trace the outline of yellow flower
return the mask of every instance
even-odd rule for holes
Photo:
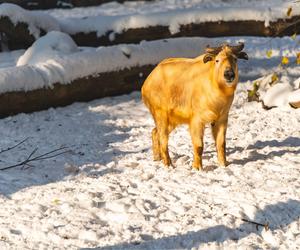
[[[269,59],[272,55],[272,50],[268,50],[266,53],[266,54]]]
[[[289,7],[286,14],[287,14],[287,15],[289,18],[292,14],[292,7]]]
[[[55,199],[52,201],[55,205],[59,205],[60,201],[59,199]]]
[[[297,35],[295,32],[291,37],[291,39],[295,40]]]
[[[300,52],[297,53],[296,62],[298,64],[300,64]]]
[[[272,80],[271,85],[277,81],[278,81],[278,75],[275,73],[272,75],[271,82]]]
[[[285,56],[283,57],[282,58],[281,64],[283,65],[287,65],[289,62],[289,61],[288,57]]]

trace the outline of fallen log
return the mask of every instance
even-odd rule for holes
[[[11,50],[27,48],[31,46],[34,41],[44,35],[48,32],[54,30],[60,30],[60,25],[56,19],[49,15],[43,14],[39,12],[31,12],[24,9],[16,5],[12,4],[0,4],[0,24],[1,44],[3,44]]]
[[[177,33],[172,34],[170,31],[168,26],[152,26],[145,28],[131,28],[119,33],[115,33],[111,30],[106,32],[103,36],[98,36],[96,30],[95,32],[85,33],[82,32],[70,35],[79,46],[88,46],[92,47],[107,46],[125,43],[138,43],[144,40],[148,41],[161,39],[181,37],[210,37],[233,36],[261,36],[265,37],[284,36],[289,36],[300,32],[300,16],[295,16],[289,19],[279,19],[266,27],[264,21],[247,20],[245,21],[226,21],[214,22],[194,23],[183,25],[181,25]],[[4,33],[7,41],[7,45],[10,50],[19,49],[25,49],[32,45],[36,38],[31,35],[27,24],[20,22],[15,25],[12,23],[8,17],[0,17],[0,32]],[[40,34],[43,35],[47,32],[41,30]]]
[[[81,7],[96,6],[107,3],[112,2],[124,3],[126,1],[126,2],[135,1],[135,2],[140,1],[152,1],[154,0],[71,0],[71,3],[73,7]]]
[[[1,0],[0,3],[10,3],[15,4],[29,10],[45,9],[60,8],[68,8],[81,7],[96,6],[111,2],[117,2],[122,3],[126,1],[154,1],[152,0],[7,0],[3,1]]]
[[[264,37],[287,36],[300,33],[300,16],[295,16],[290,19],[279,19],[274,22],[270,22],[270,26],[266,26],[264,21],[247,20],[241,21],[219,21],[215,22],[193,23],[182,25],[177,33],[172,34],[170,31],[168,26],[152,26],[144,28],[127,29],[120,33],[114,33],[112,30],[101,36],[97,36],[97,32],[83,33],[83,32],[71,35],[74,41],[81,46],[92,46],[90,47],[106,46],[124,43],[138,43],[144,40],[148,41],[162,39],[181,37],[211,37],[234,36],[260,36]]]
[[[9,17],[4,16],[0,18],[0,32],[4,34],[5,38],[5,44],[10,50],[14,50],[27,48],[31,46],[35,40],[36,40],[34,36],[30,34],[27,23],[19,22],[16,25],[11,21]],[[41,30],[39,34],[43,35],[46,33],[44,30]]]
[[[60,84],[58,83],[54,84],[53,88],[45,88],[34,90],[28,92],[20,91],[9,92],[0,94],[0,118],[1,118],[20,113],[28,113],[47,109],[51,107],[62,107],[77,102],[84,102],[103,97],[126,94],[140,89],[146,77],[156,65],[146,65],[139,67],[135,67],[114,72],[108,72],[102,73],[97,76],[92,76],[75,80],[69,84]]]
[[[93,46],[93,47],[113,45],[123,43],[138,43],[144,40],[148,41],[153,40],[180,37],[209,37],[232,36],[278,36],[291,35],[295,33],[299,33],[300,11],[294,12],[294,17],[288,17],[274,10],[273,12],[266,9],[259,10],[253,9],[254,14],[247,8],[232,8],[228,7],[224,13],[219,10],[212,10],[207,13],[203,10],[187,10],[151,13],[143,15],[138,14],[114,16],[95,16],[83,18],[78,18],[56,19],[51,16],[44,13],[27,11],[13,4],[2,4],[0,10],[0,33],[4,33],[8,44],[8,49],[26,48],[41,36],[50,31],[55,30],[59,30],[72,36],[73,40],[80,46]],[[246,16],[241,15],[239,20],[233,20],[231,14],[237,11],[239,11]],[[256,17],[261,14],[264,18]],[[276,20],[273,16],[279,16]]]

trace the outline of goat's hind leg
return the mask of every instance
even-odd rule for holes
[[[160,161],[162,159],[160,151],[160,144],[158,136],[158,131],[156,127],[152,130],[152,143],[153,157],[154,161]]]

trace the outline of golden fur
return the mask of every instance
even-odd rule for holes
[[[193,167],[200,170],[202,166],[203,136],[205,124],[209,123],[212,124],[212,130],[216,143],[219,163],[224,166],[227,164],[225,153],[225,136],[227,127],[228,113],[233,100],[234,94],[238,80],[237,57],[232,51],[230,46],[223,46],[220,52],[212,58],[206,63],[204,61],[205,54],[192,59],[184,58],[172,58],[164,60],[153,70],[146,80],[142,88],[142,97],[145,104],[149,109],[155,122],[155,127],[152,132],[153,152],[154,160],[162,160],[165,165],[171,165],[171,162],[168,151],[168,141],[169,135],[174,128],[181,124],[188,124],[192,140],[194,155]],[[224,78],[224,70],[230,67],[234,72],[236,77],[229,85]]]

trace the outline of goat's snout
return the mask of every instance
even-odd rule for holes
[[[225,78],[227,82],[232,82],[235,78],[235,73],[232,68],[226,68],[225,72],[224,73],[224,78]]]

